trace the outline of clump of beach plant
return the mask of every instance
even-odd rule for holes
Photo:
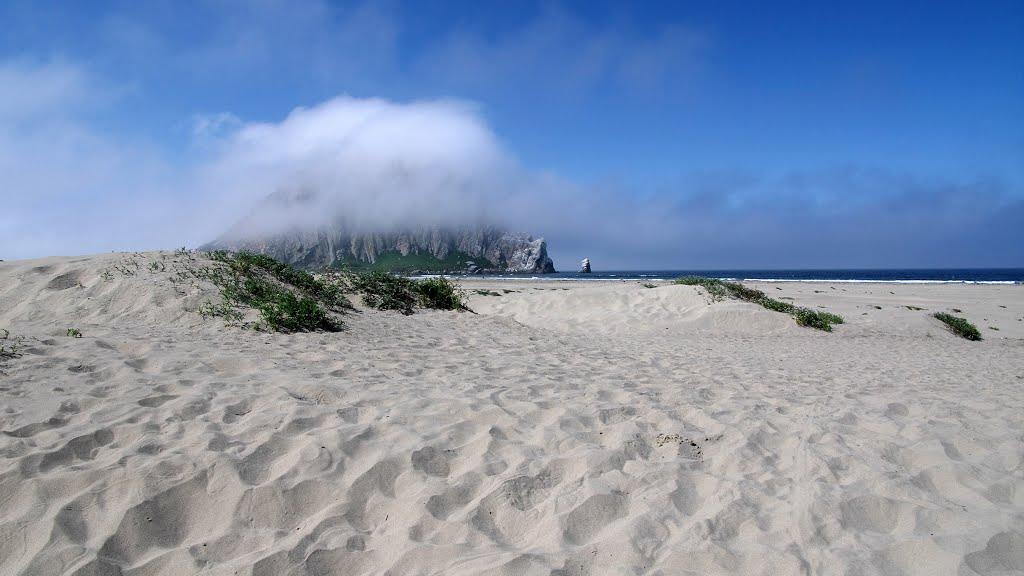
[[[12,359],[21,357],[18,347],[17,342],[10,340],[10,332],[6,329],[0,329],[0,341],[0,360]],[[9,344],[8,342],[13,342]]]
[[[10,359],[19,358],[21,355],[16,346],[10,345],[0,344],[0,359]]]
[[[719,301],[725,299],[728,295],[728,291],[725,286],[725,282],[717,279],[692,276],[678,278],[672,283],[681,285],[698,286],[703,288],[710,298],[714,301]]]
[[[932,315],[937,319],[946,324],[950,331],[968,340],[977,341],[983,340],[978,329],[964,318],[955,316],[943,312],[939,312]]]
[[[501,293],[485,289],[475,289],[474,293],[484,296],[501,296]]]
[[[412,314],[416,306],[427,308],[445,310],[466,310],[463,293],[454,282],[444,277],[440,277],[416,280],[381,271],[373,271],[367,273],[355,274],[351,279],[352,287],[362,295],[363,301],[366,305],[381,310],[397,310],[407,315]]]
[[[825,331],[832,331],[832,324],[843,324],[843,319],[838,315],[827,312],[820,312],[805,308],[797,308],[793,313],[798,325],[817,329]]]
[[[790,303],[770,298],[760,290],[750,288],[736,282],[729,282],[713,278],[691,276],[675,279],[674,284],[686,285],[702,287],[713,301],[719,301],[729,297],[757,304],[767,309],[792,315],[800,326],[805,326],[831,332],[833,324],[842,324],[844,321],[842,317],[836,314],[797,307]]]
[[[455,283],[445,277],[436,277],[414,281],[420,307],[443,310],[460,310],[465,309],[463,293]]]
[[[207,301],[200,305],[198,311],[203,318],[216,317],[220,317],[230,322],[240,322],[244,319],[244,314],[234,306],[225,301],[217,303]]]
[[[262,321],[252,327],[284,332],[338,331],[342,326],[339,315],[353,309],[348,295],[360,295],[367,306],[382,310],[395,310],[411,315],[416,307],[446,310],[466,310],[463,291],[452,281],[443,277],[416,280],[381,271],[356,272],[347,270],[329,270],[317,275],[290,266],[267,255],[243,251],[235,253],[215,250],[209,254],[215,265],[197,270],[189,269],[183,279],[190,275],[210,281],[221,290],[221,302],[206,302],[199,307],[199,313],[205,317],[220,317],[232,323],[242,323],[246,309],[258,311]]]
[[[65,334],[69,337],[76,338],[82,338],[83,334],[79,329],[73,328],[68,328]]]
[[[353,287],[362,294],[363,302],[368,306],[381,310],[397,310],[407,315],[413,313],[413,309],[417,301],[417,296],[414,290],[414,280],[381,271],[374,271],[369,273],[357,274],[352,279]]]
[[[257,309],[262,319],[262,327],[272,331],[284,332],[339,331],[343,325],[336,316],[350,306],[340,285],[319,280],[308,272],[295,269],[269,256],[247,252],[230,253],[218,251],[211,253],[211,258],[220,264],[204,271],[204,276],[221,290],[222,302],[218,304],[209,303],[200,307],[200,313],[206,316],[219,316],[231,321],[238,321],[243,317],[242,308]]]

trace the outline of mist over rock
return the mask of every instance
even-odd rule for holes
[[[555,271],[545,240],[522,233],[513,233],[493,225],[427,224],[395,226],[390,230],[365,230],[341,217],[323,218],[324,210],[333,210],[319,203],[315,193],[272,194],[251,214],[214,241],[202,246],[203,250],[246,250],[266,254],[297,267],[313,269],[328,266],[342,266],[400,271],[447,272],[500,272],[551,273]]]

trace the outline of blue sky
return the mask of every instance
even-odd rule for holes
[[[232,217],[229,203],[218,197],[216,218],[194,218],[179,206],[201,209],[211,188],[199,175],[221,160],[219,143],[204,140],[235,130],[258,123],[280,124],[296,107],[315,108],[339,96],[402,103],[460,101],[522,171],[562,183],[546,189],[558,214],[515,223],[547,238],[556,261],[564,267],[585,255],[608,267],[751,267],[1024,266],[1024,44],[1024,4],[1017,2],[700,3],[524,2],[487,6],[477,2],[212,2],[1,2],[0,23],[0,165],[19,173],[0,177],[0,193],[12,210],[0,219],[0,258],[197,244]]]

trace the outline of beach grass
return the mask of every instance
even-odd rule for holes
[[[0,360],[19,358],[21,355],[16,342],[10,340],[10,332],[6,329],[0,329],[0,340],[5,341],[0,343]],[[9,344],[6,342],[12,342]]]
[[[198,311],[205,317],[219,317],[231,323],[243,324],[246,309],[259,311],[261,321],[249,327],[271,331],[286,332],[339,331],[343,326],[340,316],[354,309],[348,296],[361,296],[365,305],[382,310],[397,310],[410,315],[416,307],[445,310],[467,310],[463,292],[455,283],[446,278],[411,279],[383,271],[327,270],[319,275],[295,268],[268,255],[244,251],[237,252],[213,251],[209,255],[214,264],[191,272],[194,276],[208,280],[220,289],[222,301],[202,303]]]
[[[381,310],[396,310],[408,315],[413,313],[415,307],[445,310],[467,310],[462,292],[454,282],[447,278],[441,277],[416,280],[381,271],[373,271],[362,273],[350,273],[349,279],[355,291],[361,294],[364,303],[368,306]]]
[[[767,309],[792,315],[800,326],[804,326],[830,332],[834,324],[841,324],[845,321],[841,316],[828,312],[821,312],[805,308],[798,307],[793,304],[770,298],[766,294],[759,290],[747,287],[739,283],[724,281],[719,279],[695,276],[688,276],[673,280],[676,284],[702,287],[713,300],[719,301],[729,297],[757,304]]]
[[[216,304],[208,303],[200,308],[200,313],[206,316],[220,316],[229,321],[238,321],[244,316],[242,309],[249,308],[259,311],[262,320],[261,328],[281,332],[339,331],[343,325],[336,315],[351,307],[344,294],[343,287],[335,283],[323,281],[304,271],[295,269],[269,256],[248,252],[233,253],[219,251],[209,254],[219,265],[204,270],[204,276],[221,290],[222,302]]]
[[[937,319],[944,323],[951,332],[968,340],[974,341],[978,341],[982,340],[980,332],[976,327],[964,318],[955,316],[943,312],[939,312],[932,315]]]

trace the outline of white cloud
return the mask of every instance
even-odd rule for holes
[[[315,214],[304,215],[304,224],[313,216],[329,220],[341,216],[351,225],[377,229],[419,223],[454,223],[481,216],[505,190],[518,169],[471,104],[453,101],[434,101],[400,104],[383,100],[339,97],[309,108],[297,108],[279,123],[247,123],[221,140],[211,161],[199,173],[203,188],[218,196],[218,212],[251,207],[277,191],[315,191],[321,199]],[[273,227],[293,224],[283,217]]]

